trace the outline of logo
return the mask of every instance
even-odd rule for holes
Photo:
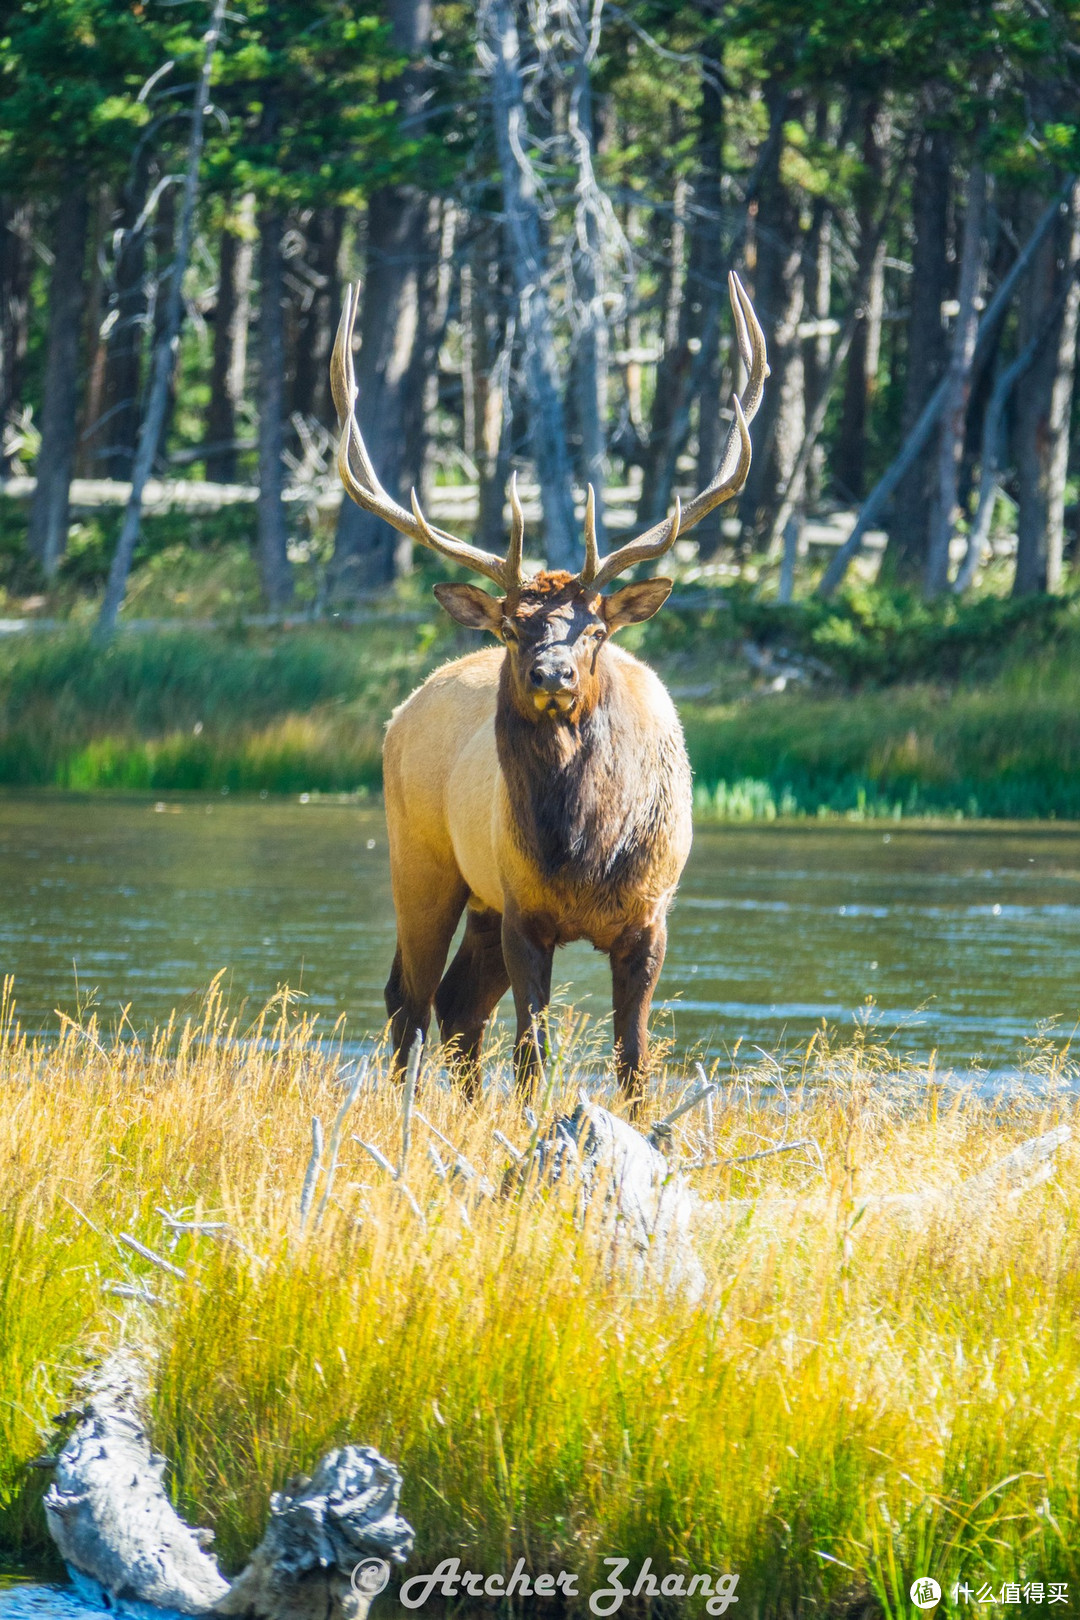
[[[351,1572],[350,1581],[351,1588],[356,1595],[370,1600],[383,1591],[389,1582],[390,1564],[380,1558],[369,1558],[358,1563]]]
[[[916,1579],[911,1585],[909,1592],[910,1599],[915,1606],[921,1609],[931,1609],[939,1603],[941,1598],[941,1589],[936,1580],[928,1576],[924,1576]]]

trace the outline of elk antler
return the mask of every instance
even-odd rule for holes
[[[510,493],[513,522],[510,546],[505,560],[431,526],[423,516],[415,490],[411,494],[412,513],[392,498],[382,486],[371,463],[355,416],[356,386],[352,354],[352,337],[359,301],[359,284],[348,287],[331,360],[331,385],[339,423],[338,469],[346,491],[359,506],[379,517],[416,542],[422,543],[445,557],[489,578],[506,592],[521,584],[521,565],[524,522],[513,479]]]
[[[670,549],[679,534],[687,532],[717,506],[742,491],[752,462],[749,426],[759,407],[769,370],[764,336],[751,302],[735,272],[729,272],[729,290],[739,349],[749,377],[742,394],[733,396],[735,420],[729,432],[718,471],[708,486],[682,509],[677,499],[672,515],[608,555],[601,563],[598,557],[595,524],[595,496],[589,487],[585,521],[586,564],[580,576],[582,583],[599,590],[624,571],[640,562],[657,559]]]

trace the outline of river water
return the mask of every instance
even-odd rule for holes
[[[653,1025],[686,1052],[728,1052],[736,1042],[794,1050],[824,1019],[843,1030],[872,1003],[875,1025],[901,1050],[938,1053],[949,1066],[1008,1067],[1048,1018],[1070,1027],[1080,1008],[1080,831],[1041,824],[999,829],[805,822],[789,826],[701,825],[671,920],[670,945]],[[13,974],[19,1019],[30,1030],[56,1030],[58,1013],[94,1008],[106,1030],[119,1023],[123,1007],[137,1032],[198,1005],[212,976],[223,968],[229,1003],[253,1010],[287,982],[329,1026],[344,1013],[350,1038],[358,1041],[377,1032],[383,1021],[382,991],[395,943],[385,829],[379,805],[190,799],[147,800],[13,796],[0,799],[0,975]],[[555,978],[575,1004],[600,1017],[610,1005],[607,963],[586,946],[558,953]]]
[[[104,1611],[87,1607],[69,1586],[16,1582],[7,1586],[0,1575],[0,1620],[87,1620],[91,1616],[100,1616]]]

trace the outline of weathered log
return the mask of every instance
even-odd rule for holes
[[[401,1473],[373,1448],[348,1446],[326,1454],[311,1477],[299,1476],[271,1498],[268,1530],[243,1572],[230,1585],[207,1550],[213,1531],[192,1529],[179,1518],[162,1488],[166,1459],[153,1451],[145,1423],[146,1375],[139,1361],[127,1352],[112,1354],[87,1381],[82,1417],[58,1458],[54,1482],[44,1499],[48,1527],[79,1593],[96,1607],[117,1609],[140,1620],[162,1620],[162,1616],[222,1614],[261,1620],[365,1620],[373,1596],[385,1586],[391,1564],[404,1562],[413,1545],[413,1530],[397,1513]]]
[[[647,1273],[696,1300],[705,1292],[705,1271],[694,1245],[693,1228],[704,1201],[693,1192],[685,1176],[673,1169],[661,1150],[628,1123],[595,1104],[583,1093],[572,1115],[559,1117],[535,1146],[534,1173],[547,1182],[577,1188],[584,1209],[596,1211],[610,1236],[612,1261],[628,1261],[639,1280]]]
[[[729,1221],[752,1212],[774,1218],[822,1204],[822,1198],[795,1197],[708,1200],[693,1191],[685,1174],[669,1162],[653,1141],[582,1094],[574,1113],[557,1118],[535,1147],[531,1165],[516,1165],[512,1178],[526,1180],[532,1175],[548,1185],[574,1188],[580,1201],[579,1216],[599,1217],[613,1264],[628,1263],[636,1281],[654,1280],[699,1302],[706,1289],[706,1273],[698,1247]],[[952,1188],[928,1188],[921,1192],[876,1195],[865,1199],[856,1213],[920,1224],[931,1218],[978,1218],[999,1202],[1014,1199],[1047,1179],[1054,1169],[1054,1154],[1071,1136],[1070,1126],[1062,1125],[1049,1133],[1024,1142],[981,1172]],[[769,1151],[806,1146],[795,1142]]]

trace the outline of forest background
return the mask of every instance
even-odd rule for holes
[[[1066,0],[871,5],[868,0],[738,0],[700,5],[485,0],[482,5],[273,0],[24,0],[0,24],[0,601],[0,781],[67,785],[344,789],[377,785],[379,722],[416,677],[457,643],[426,592],[442,566],[339,497],[328,360],[346,283],[360,278],[359,417],[379,477],[403,501],[415,485],[435,521],[502,550],[508,475],[518,470],[534,559],[577,567],[586,482],[601,490],[601,545],[652,522],[713,476],[738,379],[727,305],[728,270],[744,278],[768,337],[772,369],[745,494],[677,545],[674,604],[639,637],[675,687],[691,738],[702,804],[729,815],[814,810],[1078,815],[1076,350],[1080,295],[1080,8]]]

